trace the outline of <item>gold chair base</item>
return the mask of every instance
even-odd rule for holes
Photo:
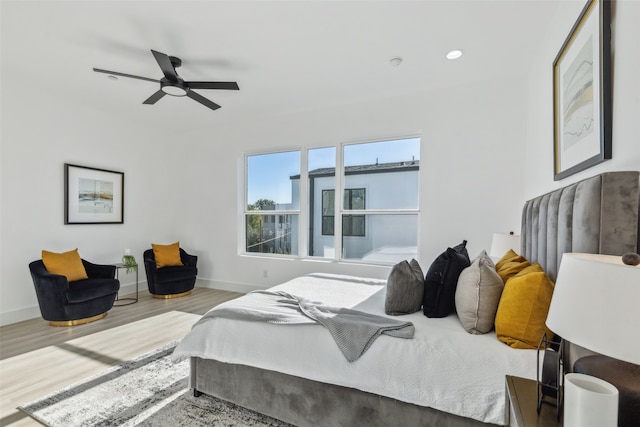
[[[108,312],[104,312],[104,313],[94,316],[86,318],[66,321],[51,321],[49,322],[51,326],[62,327],[66,327],[79,325],[89,323],[94,321],[99,320],[107,316]]]
[[[161,295],[157,294],[152,294],[152,297],[158,299],[170,299],[183,297],[189,295],[192,291],[190,290],[185,292],[176,294]]]

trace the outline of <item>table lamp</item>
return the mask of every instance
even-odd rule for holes
[[[597,353],[634,364],[640,364],[640,340],[637,335],[640,330],[640,266],[625,265],[620,256],[573,253],[564,253],[562,258],[546,322],[550,329],[565,340]],[[618,426],[618,390],[610,383],[589,375],[570,373],[564,377],[564,426]]]
[[[520,246],[521,244],[520,235],[511,231],[509,232],[498,232],[493,234],[492,242],[489,257],[500,260],[511,248],[517,253],[520,254],[521,250]]]

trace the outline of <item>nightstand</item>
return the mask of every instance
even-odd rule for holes
[[[543,404],[539,415],[537,411],[536,381],[507,375],[505,383],[505,396],[506,400],[505,411],[505,426],[528,427],[532,426],[547,427],[553,427],[562,426],[562,422],[556,419],[556,409],[554,406]]]

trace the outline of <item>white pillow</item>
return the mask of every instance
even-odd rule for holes
[[[456,311],[464,329],[471,334],[484,334],[492,330],[500,298],[504,287],[504,283],[496,271],[494,263],[484,250],[474,261],[470,266],[463,270],[459,277],[455,294]]]

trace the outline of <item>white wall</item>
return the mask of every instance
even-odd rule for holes
[[[179,174],[171,173],[184,167],[174,160],[182,155],[157,132],[115,119],[113,115],[95,109],[88,105],[73,105],[66,103],[64,94],[48,93],[42,88],[3,84],[1,136],[1,198],[0,319],[3,324],[40,316],[37,302],[27,263],[40,258],[42,249],[59,252],[78,248],[81,256],[93,262],[104,263],[119,262],[126,248],[130,248],[140,263],[143,249],[150,248],[150,242],[167,243],[180,239],[189,243],[189,234],[182,231],[184,224],[172,199],[182,188]],[[64,163],[69,163],[125,172],[124,225],[64,225]],[[123,287],[135,283],[135,274],[120,276]],[[4,83],[15,77],[5,69],[2,76]],[[144,280],[144,268],[140,272],[140,279]]]
[[[585,4],[579,1],[560,3],[556,14],[552,16],[529,75],[481,82],[467,86],[456,86],[436,92],[410,94],[400,97],[295,114],[228,126],[223,129],[195,133],[190,137],[199,148],[192,153],[192,169],[213,182],[227,182],[232,177],[240,179],[243,153],[282,148],[307,148],[335,144],[411,135],[421,135],[420,245],[419,260],[424,269],[446,247],[467,238],[471,257],[489,246],[493,231],[519,230],[522,204],[528,199],[595,174],[615,170],[640,170],[640,148],[636,126],[640,121],[640,59],[637,54],[637,43],[640,38],[640,2],[621,0],[614,3],[613,132],[613,159],[558,182],[553,181],[552,62]],[[351,264],[245,257],[238,254],[237,241],[239,230],[230,225],[238,224],[239,189],[226,185],[217,204],[205,202],[206,210],[190,212],[197,217],[192,223],[198,224],[197,247],[211,248],[206,268],[201,269],[201,277],[214,286],[268,286],[311,271],[328,271],[385,278],[390,269]],[[215,209],[220,201],[237,209]]]
[[[316,147],[350,142],[417,135],[421,136],[420,229],[420,261],[425,270],[440,252],[464,239],[469,240],[469,252],[473,256],[490,245],[492,232],[518,229],[520,224],[520,191],[524,184],[521,163],[524,153],[525,107],[513,108],[525,99],[526,89],[521,76],[508,79],[481,82],[476,85],[454,87],[436,92],[408,94],[404,96],[289,115],[233,124],[217,129],[204,129],[187,136],[194,148],[190,155],[188,170],[194,181],[211,183],[215,196],[201,199],[199,208],[188,211],[195,246],[206,252],[199,278],[209,280],[211,286],[267,286],[313,271],[333,272],[386,278],[390,268],[318,261],[247,257],[238,253],[237,239],[241,225],[239,210],[242,191],[232,180],[240,180],[243,153],[264,150]]]
[[[506,197],[497,197],[495,192],[510,195],[523,184],[518,161],[523,152],[522,137],[523,115],[515,108],[525,96],[521,78],[483,82],[473,86],[455,87],[435,93],[414,93],[390,99],[376,99],[329,109],[304,111],[284,117],[271,117],[196,131],[189,135],[168,135],[115,119],[113,115],[91,108],[96,104],[90,99],[86,105],[69,105],[57,87],[36,87],[37,78],[28,85],[11,84],[24,76],[12,75],[13,68],[3,66],[2,127],[2,173],[0,311],[2,324],[38,314],[35,295],[26,264],[39,257],[41,249],[61,251],[78,247],[83,256],[95,262],[117,262],[124,248],[131,248],[138,259],[151,242],[169,242],[180,239],[183,246],[199,256],[200,277],[213,285],[246,288],[270,285],[302,273],[318,270],[386,277],[389,269],[366,266],[242,257],[238,255],[238,238],[241,221],[237,208],[241,189],[237,186],[242,154],[266,149],[310,147],[420,134],[422,138],[421,183],[420,261],[426,267],[439,252],[465,238],[469,240],[472,255],[487,247],[493,230],[517,229],[520,209]],[[65,162],[125,171],[125,225],[63,225],[63,166]],[[3,61],[19,60],[3,56]]]

